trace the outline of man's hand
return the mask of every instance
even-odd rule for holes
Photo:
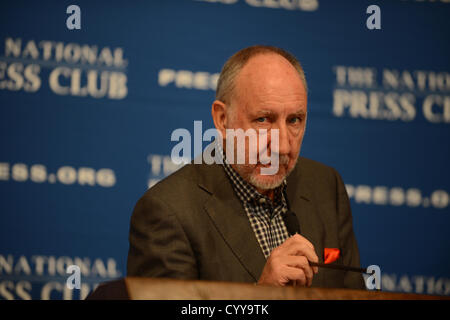
[[[295,283],[302,286],[311,286],[313,275],[318,273],[318,267],[311,267],[308,262],[318,262],[318,257],[315,252],[314,245],[305,238],[298,234],[296,234],[288,239],[282,244],[272,251],[265,265],[260,278],[257,284],[264,284],[280,286],[284,286],[291,282]]]

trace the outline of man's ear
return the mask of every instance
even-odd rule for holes
[[[221,101],[217,100],[215,100],[212,105],[212,117],[214,124],[216,128],[222,135],[224,137],[226,136],[227,120],[227,105]]]

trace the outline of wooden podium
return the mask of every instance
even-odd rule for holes
[[[129,277],[99,285],[86,299],[91,300],[114,300],[118,299],[125,300],[420,300],[441,299],[450,300],[450,297],[426,295],[367,291],[362,290],[318,288],[279,287],[265,286],[243,283],[175,280],[171,279],[143,278],[135,278]]]

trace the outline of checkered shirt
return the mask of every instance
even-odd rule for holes
[[[255,235],[266,259],[270,256],[271,251],[283,243],[289,236],[287,229],[283,220],[282,215],[288,211],[286,199],[286,190],[287,184],[285,179],[282,185],[275,190],[274,202],[268,197],[259,193],[256,189],[242,178],[231,166],[224,157],[223,166],[232,184],[233,188],[241,201],[252,226]]]

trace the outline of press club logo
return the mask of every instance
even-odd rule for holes
[[[4,55],[0,57],[0,90],[19,91],[33,93],[41,89],[44,81],[46,81],[50,90],[57,95],[96,98],[125,99],[128,93],[126,70],[129,62],[124,57],[124,49],[120,47],[113,48],[89,44],[68,43],[48,40],[25,40],[21,38],[6,37],[3,42],[3,48],[0,48]]]

